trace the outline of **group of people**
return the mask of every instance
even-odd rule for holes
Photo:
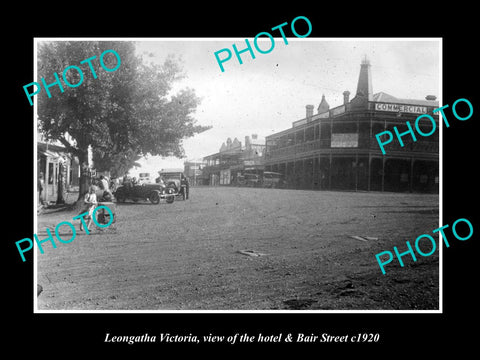
[[[92,185],[90,185],[88,193],[84,197],[84,205],[82,208],[81,213],[89,212],[84,218],[86,221],[87,233],[90,229],[94,209],[98,206],[97,189],[99,188],[104,191],[101,200],[102,201],[113,201],[113,193],[118,185],[118,179],[109,181],[108,177],[101,175],[92,181]],[[137,184],[136,178],[131,178],[127,173],[123,179],[123,184],[127,186],[132,186]],[[181,185],[185,185],[186,199],[188,199],[189,191],[189,184],[187,179],[182,173],[181,178]],[[156,179],[156,182],[166,186],[164,178],[161,176]],[[81,220],[80,225],[80,230],[83,231],[83,223]]]
[[[126,186],[131,187],[138,184],[136,177],[133,177],[133,178],[127,173],[123,176],[122,185]]]
[[[85,195],[83,201],[83,206],[80,213],[89,212],[84,218],[86,221],[87,232],[89,231],[91,226],[93,213],[94,209],[98,206],[97,190],[99,189],[102,191],[102,195],[99,201],[108,202],[113,201],[113,193],[118,185],[115,180],[109,180],[105,175],[100,175],[98,178],[92,179],[92,183],[89,187],[89,191]],[[83,223],[84,222],[80,221],[80,230],[83,231]]]

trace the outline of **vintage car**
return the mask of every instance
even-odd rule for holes
[[[281,188],[285,187],[286,183],[283,174],[275,172],[270,172],[265,171],[263,174],[262,186],[264,187],[271,188]]]
[[[166,199],[166,203],[173,203],[175,196],[175,189],[158,184],[148,184],[144,183],[140,185],[131,183],[127,183],[118,187],[114,195],[118,202],[125,202],[128,198],[136,202],[140,200],[147,200],[154,204],[159,204],[161,199]]]
[[[252,173],[245,173],[240,175],[239,175],[237,179],[237,183],[242,186],[256,187],[260,185],[261,183],[261,179],[260,175]]]
[[[173,194],[174,192],[175,197],[179,197],[184,200],[188,199],[189,186],[183,173],[183,171],[173,169],[169,170],[165,169],[158,172],[160,176],[156,179],[157,183],[161,181],[165,184],[168,189],[173,189]]]

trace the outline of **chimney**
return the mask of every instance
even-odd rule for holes
[[[313,112],[314,106],[312,105],[306,105],[306,118],[309,119],[313,116]]]
[[[343,92],[344,100],[344,104],[347,104],[349,102],[349,98],[350,92],[347,90]]]
[[[429,101],[434,101],[436,100],[436,96],[434,95],[428,95],[424,98]]]
[[[250,138],[249,136],[245,136],[245,149],[249,149],[250,147],[251,142],[250,144]]]

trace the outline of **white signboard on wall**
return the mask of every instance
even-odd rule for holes
[[[343,148],[358,147],[358,133],[332,133],[331,140],[331,147],[334,148]]]

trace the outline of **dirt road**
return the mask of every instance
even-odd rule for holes
[[[405,240],[414,241],[419,234],[429,233],[438,227],[438,195],[412,194],[336,192],[216,187],[191,188],[191,199],[170,204],[129,203],[117,205],[116,228],[90,235],[80,234],[69,244],[58,243],[56,249],[45,243],[43,255],[37,251],[38,283],[44,287],[37,304],[40,310],[62,309],[77,310],[289,310],[345,310],[438,309],[439,289],[438,250],[430,257],[418,257],[417,263],[404,256],[406,266],[402,268],[396,259],[386,266],[387,275],[382,274],[374,256],[379,252],[397,247],[406,250]],[[39,234],[48,226],[54,228],[60,221],[70,221],[76,213],[63,211],[39,216]],[[362,240],[350,236],[369,236]]]

